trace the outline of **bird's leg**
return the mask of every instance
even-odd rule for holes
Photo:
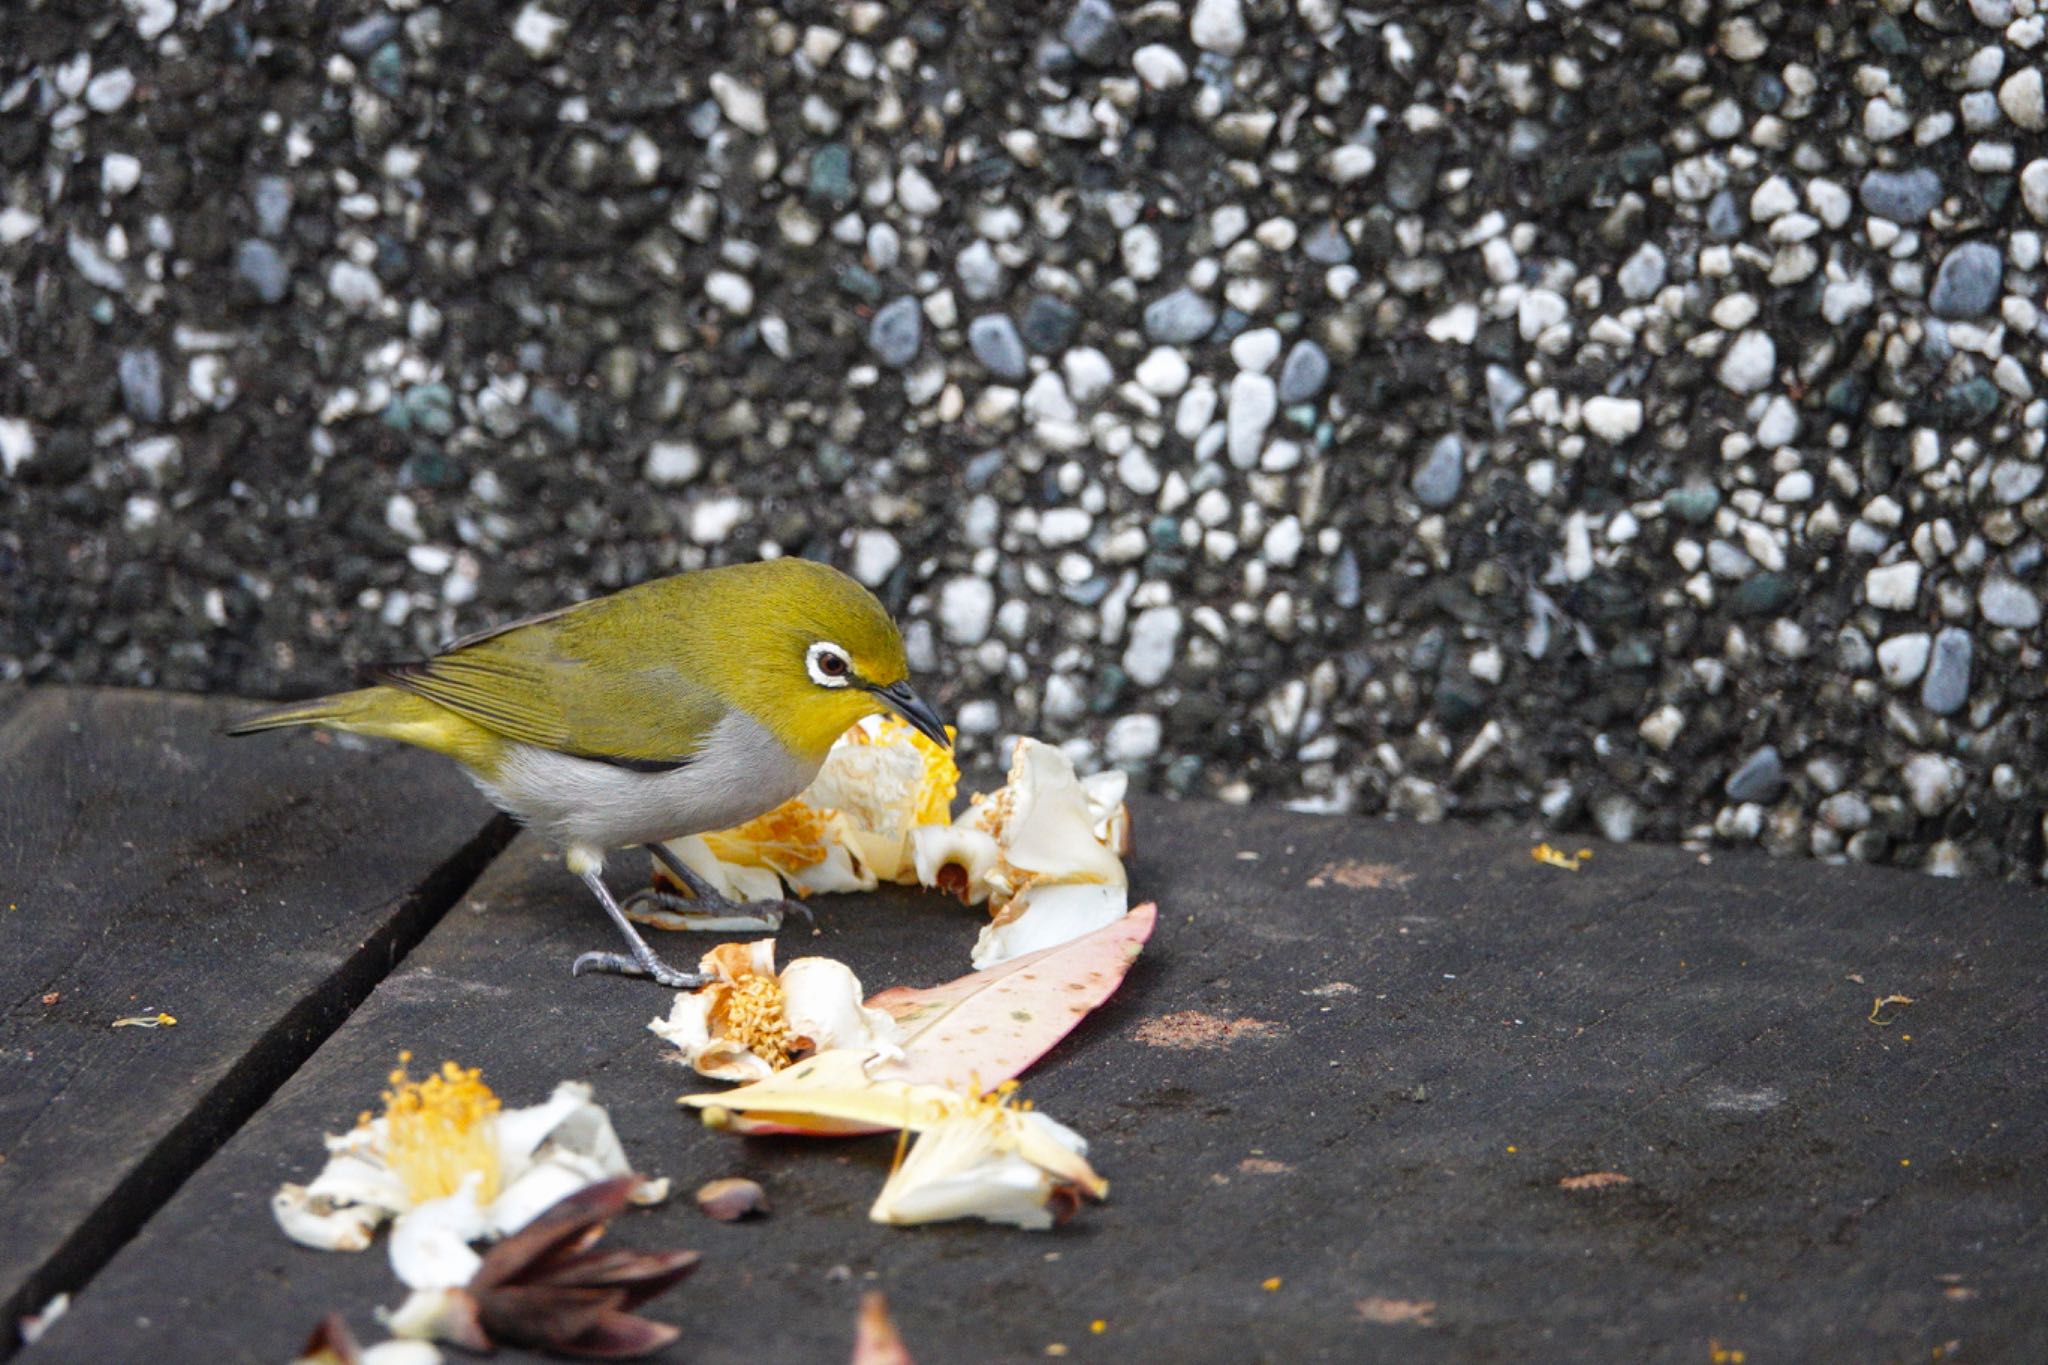
[[[663,986],[675,989],[695,989],[708,983],[710,978],[707,974],[685,972],[670,966],[660,959],[632,925],[602,879],[601,864],[572,852],[566,861],[591,890],[630,946],[630,953],[585,952],[576,959],[571,970],[574,976],[593,971],[648,977]]]
[[[725,932],[776,932],[790,914],[799,914],[808,922],[814,922],[810,909],[799,900],[737,902],[723,896],[663,844],[652,843],[645,846],[669,874],[690,891],[689,898],[653,888],[640,890],[627,897],[623,904],[628,909],[645,904],[681,920],[680,928]]]

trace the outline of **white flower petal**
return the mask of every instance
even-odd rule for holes
[[[485,1212],[487,1235],[495,1239],[521,1230],[558,1201],[615,1173],[591,1158],[556,1148],[501,1191]]]
[[[339,1204],[326,1198],[312,1195],[308,1188],[297,1184],[286,1184],[272,1197],[271,1208],[280,1227],[294,1242],[319,1250],[363,1251],[370,1246],[376,1228],[390,1215],[384,1207],[368,1204]]]
[[[904,1225],[973,1217],[1035,1230],[1052,1227],[1054,1219],[1048,1203],[1058,1181],[1016,1152],[1007,1129],[1019,1114],[967,1114],[945,1121],[919,1137],[900,1167],[890,1177],[870,1211],[872,1221]]]
[[[417,1340],[390,1340],[365,1348],[360,1355],[360,1365],[441,1365],[444,1359],[442,1352],[430,1342]]]
[[[1074,774],[1071,760],[1059,749],[1028,739],[1018,740],[1010,775],[1014,806],[1003,835],[1004,859],[1015,867],[1063,881],[1089,881],[1125,885],[1126,877],[1121,860],[1095,838],[1094,823],[1087,796]]]
[[[857,892],[872,890],[879,886],[879,880],[864,864],[856,865],[849,850],[836,843],[829,843],[823,862],[785,874],[790,889],[800,896]]]
[[[779,977],[785,993],[785,1016],[794,1035],[809,1041],[813,1051],[853,1048],[871,1050],[890,1060],[901,1056],[901,1029],[886,1011],[865,1008],[862,986],[852,971],[839,961],[821,957],[807,957],[791,962]]]
[[[392,1266],[400,1281],[413,1289],[458,1288],[472,1280],[483,1259],[468,1244],[487,1235],[488,1218],[476,1199],[482,1175],[472,1171],[454,1194],[422,1203],[397,1217],[392,1226],[389,1249]]]
[[[959,866],[966,875],[966,903],[973,904],[986,900],[990,893],[989,874],[1001,860],[1001,851],[996,841],[986,830],[961,823],[950,825],[921,826],[912,831],[913,855],[917,878],[922,885],[938,888],[941,870],[949,866]]]
[[[716,856],[701,836],[693,835],[667,841],[667,848],[725,899],[737,902],[780,899],[783,893],[781,882],[771,869],[727,863]],[[698,919],[687,919],[686,928],[717,928],[717,923]],[[734,927],[744,929],[758,926],[758,920],[748,920]]]
[[[373,1206],[391,1213],[403,1211],[413,1203],[401,1177],[389,1168],[367,1143],[351,1144],[339,1148],[306,1189],[310,1197],[338,1204],[356,1204]],[[374,1139],[382,1141],[382,1119],[369,1126],[375,1129]],[[354,1133],[366,1133],[368,1129],[358,1128]]]
[[[590,1101],[590,1088],[581,1081],[563,1081],[545,1101],[519,1109],[503,1109],[492,1122],[492,1142],[498,1146],[498,1170],[508,1185],[524,1174],[545,1142],[586,1109],[596,1109],[601,1118],[605,1111]]]
[[[978,936],[970,962],[980,971],[1042,949],[1058,946],[1116,921],[1128,911],[1128,888],[1122,884],[1045,882],[1031,884],[1008,903],[1005,922],[988,924]]]
[[[472,1317],[473,1304],[461,1302],[468,1297],[446,1288],[413,1290],[394,1310],[378,1308],[376,1314],[380,1324],[397,1338],[426,1341],[448,1339],[453,1335],[449,1324],[458,1323]]]

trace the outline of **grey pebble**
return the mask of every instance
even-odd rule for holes
[[[386,11],[379,11],[342,29],[337,36],[338,45],[351,56],[362,57],[372,53],[398,35],[401,21],[397,15]]]
[[[116,364],[124,408],[130,416],[143,423],[155,423],[161,420],[164,411],[163,366],[160,355],[154,348],[134,348],[122,352]]]
[[[1495,431],[1504,431],[1513,412],[1528,394],[1527,385],[1511,371],[1499,364],[1488,365],[1485,375],[1489,415]]]
[[[1461,489],[1464,472],[1465,445],[1459,436],[1452,434],[1443,437],[1433,446],[1428,456],[1411,478],[1411,488],[1418,500],[1426,507],[1436,508],[1446,507],[1456,500]]]
[[[1078,328],[1080,316],[1075,307],[1064,300],[1050,295],[1039,294],[1032,297],[1026,305],[1019,326],[1025,344],[1034,352],[1048,354],[1064,350],[1072,340]]]
[[[1002,378],[1014,380],[1023,378],[1027,372],[1027,352],[1015,323],[1006,314],[989,314],[972,319],[967,330],[969,345],[978,361],[993,374]]]
[[[1302,240],[1302,250],[1309,259],[1320,264],[1335,265],[1349,262],[1353,253],[1352,245],[1339,226],[1332,221],[1323,221],[1309,230]]]
[[[1943,189],[1940,177],[1931,169],[1923,167],[1907,171],[1873,170],[1865,175],[1859,186],[1859,198],[1867,212],[1901,224],[1912,224],[1924,221],[1940,201]]]
[[[252,237],[238,244],[235,255],[235,269],[238,276],[251,286],[257,297],[266,303],[274,304],[284,299],[289,291],[289,271],[280,253],[270,242]]]
[[[1003,288],[1004,270],[987,240],[978,239],[960,252],[955,262],[955,270],[961,282],[962,291],[972,300],[985,300],[997,294]]]
[[[1061,31],[1062,40],[1080,60],[1094,66],[1108,66],[1114,64],[1122,54],[1124,33],[1114,7],[1106,0],[1079,0]]]
[[[1638,301],[1650,298],[1663,288],[1667,278],[1667,260],[1664,252],[1652,243],[1646,242],[1624,262],[1617,276],[1617,282],[1625,297]]]
[[[1985,242],[1966,242],[1951,249],[1942,261],[1929,300],[1929,306],[1937,316],[1953,319],[1967,319],[1987,314],[1997,301],[2003,276],[2003,259],[1997,247]]]
[[[1733,802],[1767,801],[1776,794],[1783,782],[1783,764],[1778,749],[1768,745],[1752,753],[1727,780],[1723,791]]]
[[[2031,589],[2009,577],[1993,576],[1985,579],[1978,589],[1978,606],[1983,618],[1993,626],[2029,631],[2038,625],[2043,617],[2039,599]]]
[[[1950,714],[1961,708],[1968,698],[1973,654],[1973,639],[1966,629],[1950,626],[1936,635],[1931,659],[1923,681],[1921,696],[1922,705],[1939,716]]]
[[[250,200],[255,215],[257,230],[262,236],[274,238],[282,235],[288,226],[295,200],[295,194],[291,181],[283,176],[266,175],[256,178],[251,187]]]
[[[1218,316],[1216,304],[1191,289],[1184,288],[1161,297],[1145,308],[1143,318],[1145,331],[1153,342],[1169,344],[1188,344],[1200,340],[1215,327]]]
[[[1305,339],[1296,343],[1285,358],[1278,383],[1278,398],[1283,405],[1305,402],[1317,396],[1327,384],[1331,370],[1329,357],[1320,345],[1312,340]]]
[[[922,314],[917,298],[903,295],[878,309],[870,323],[867,342],[880,361],[893,368],[902,368],[910,364],[920,350],[922,338]]]
[[[1719,240],[1732,240],[1741,234],[1744,223],[1744,215],[1733,192],[1723,189],[1710,201],[1705,216],[1705,223],[1709,234]]]

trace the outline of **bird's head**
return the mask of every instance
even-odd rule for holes
[[[854,580],[827,566],[795,558],[745,566],[759,579],[750,609],[760,614],[752,624],[764,636],[762,655],[748,690],[755,714],[798,754],[819,759],[851,725],[872,714],[894,713],[941,747],[951,747],[942,719],[912,688],[902,634],[878,599]]]

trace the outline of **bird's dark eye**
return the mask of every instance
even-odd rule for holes
[[[847,662],[841,655],[828,652],[820,653],[818,664],[821,671],[832,677],[844,677],[850,668]]]

